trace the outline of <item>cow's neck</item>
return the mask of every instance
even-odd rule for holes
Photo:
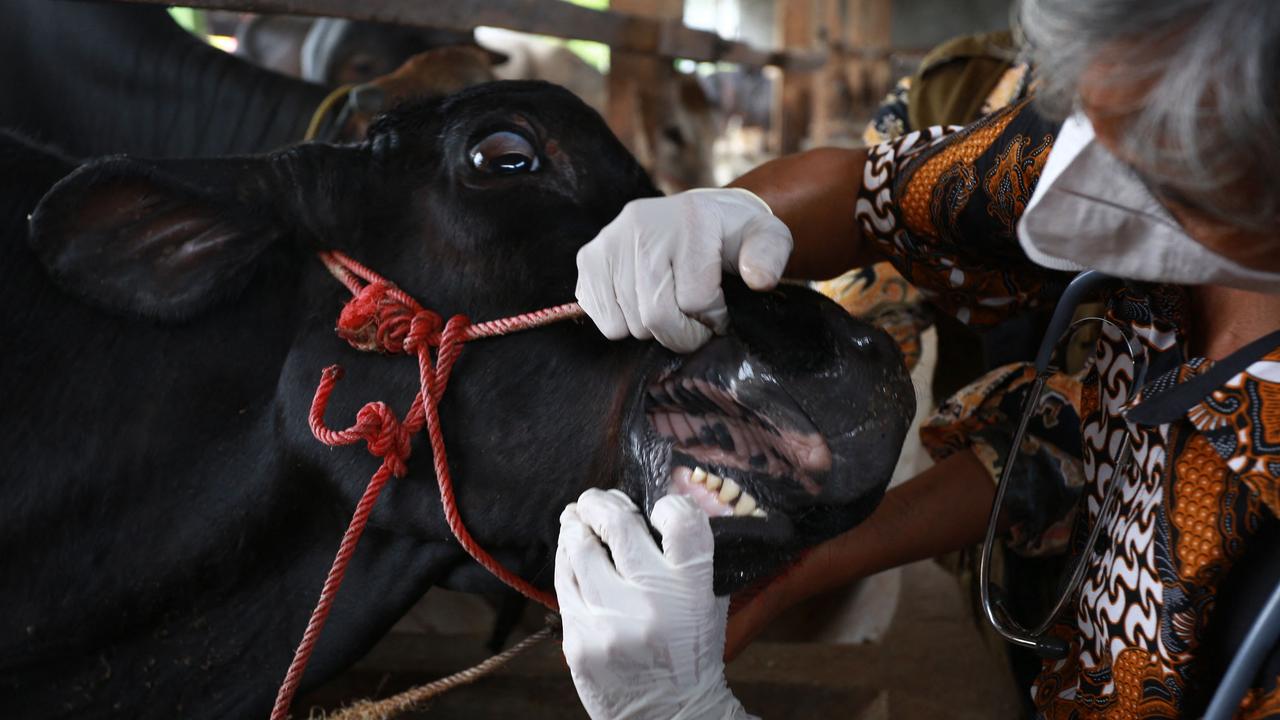
[[[7,243],[4,260],[25,252],[26,262],[7,263],[0,295],[14,311],[3,314],[0,329],[14,341],[0,362],[10,416],[22,418],[22,431],[5,444],[5,491],[12,504],[0,542],[10,562],[3,565],[9,622],[0,624],[0,654],[11,667],[30,672],[57,657],[57,671],[38,673],[14,688],[0,680],[0,693],[27,708],[90,708],[116,705],[130,717],[171,717],[186,697],[200,697],[202,705],[187,709],[196,717],[244,717],[265,712],[350,509],[347,499],[321,478],[337,469],[358,483],[363,455],[303,454],[319,445],[306,435],[306,424],[281,403],[288,357],[296,352],[298,335],[311,332],[326,348],[300,369],[310,379],[324,363],[351,360],[329,331],[339,295],[302,296],[320,270],[318,263],[260,273],[242,297],[181,326],[110,316],[69,298],[51,283],[24,243]],[[341,603],[312,666],[318,678],[368,647],[449,565],[456,548],[395,533],[369,532],[348,578],[353,592],[368,591],[360,600]],[[100,682],[102,667],[144,667],[156,691],[145,694]],[[72,659],[62,650],[69,642],[82,649]],[[58,557],[56,567],[37,560]]]

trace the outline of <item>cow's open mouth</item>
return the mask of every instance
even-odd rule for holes
[[[645,394],[645,412],[650,426],[669,448],[669,474],[666,493],[689,496],[712,518],[731,518],[735,523],[756,524],[760,535],[790,536],[790,516],[798,510],[814,506],[832,467],[832,454],[825,439],[796,402],[776,380],[740,356],[736,362],[715,362],[729,358],[706,357],[706,350],[681,367],[649,383]]]
[[[898,350],[889,336],[848,316],[843,309],[806,289],[783,285],[773,293],[756,293],[725,275],[725,293],[732,309],[730,333],[715,337],[692,354],[676,356],[655,347],[653,364],[631,392],[626,424],[627,490],[650,513],[660,497],[687,496],[709,517],[715,541],[716,593],[739,592],[781,570],[800,552],[849,530],[875,509],[889,479],[913,411],[914,396]]]

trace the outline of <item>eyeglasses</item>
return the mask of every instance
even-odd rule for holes
[[[1088,271],[1077,276],[1070,284],[1059,301],[1038,352],[1035,363],[1037,375],[1023,409],[1008,457],[1001,472],[980,558],[978,579],[982,609],[987,619],[999,634],[1012,644],[1029,649],[1045,658],[1058,659],[1067,656],[1068,644],[1060,638],[1046,636],[1046,632],[1078,589],[1091,562],[1101,530],[1110,524],[1124,478],[1132,462],[1132,450],[1129,433],[1125,432],[1103,502],[1078,559],[1070,572],[1051,611],[1039,623],[1021,623],[1011,615],[1003,588],[990,582],[991,559],[1004,500],[1028,425],[1038,409],[1045,384],[1050,377],[1062,370],[1056,361],[1079,330],[1092,323],[1099,323],[1119,333],[1134,369],[1134,381],[1125,405],[1136,396],[1144,383],[1146,367],[1144,350],[1127,329],[1103,317],[1090,317],[1071,322],[1080,303],[1105,285],[1119,281],[1096,271]]]

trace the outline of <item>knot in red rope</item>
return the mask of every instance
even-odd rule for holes
[[[340,446],[353,444],[364,440],[371,454],[382,459],[391,475],[402,477],[407,474],[407,461],[411,451],[411,438],[422,426],[424,418],[417,402],[405,421],[401,421],[386,403],[379,401],[367,403],[358,411],[356,421],[350,428],[336,431],[325,426],[323,419],[329,400],[337,381],[343,377],[342,369],[336,365],[325,369],[310,412],[309,423],[314,436],[326,445]]]
[[[356,427],[360,429],[370,453],[381,458],[388,463],[390,471],[395,477],[404,477],[407,473],[407,460],[411,451],[411,433],[408,427],[398,419],[389,406],[382,402],[369,402],[361,408],[357,415]]]
[[[355,509],[306,628],[278,692],[271,716],[272,720],[284,720],[347,569],[381,491],[392,476],[405,477],[412,435],[426,426],[434,461],[436,478],[446,522],[462,548],[485,569],[513,589],[553,609],[557,599],[504,567],[475,541],[463,523],[451,479],[438,406],[463,343],[480,338],[493,337],[581,316],[584,312],[575,303],[473,325],[464,315],[455,315],[445,324],[439,315],[423,308],[411,297],[367,267],[337,251],[325,251],[319,257],[331,274],[354,295],[343,307],[337,325],[337,334],[358,350],[417,356],[420,387],[403,422],[384,402],[370,402],[359,410],[355,424],[341,431],[327,428],[323,419],[331,395],[343,372],[337,365],[324,369],[309,412],[309,424],[316,439],[329,446],[350,445],[364,440],[370,452],[383,461],[369,481]]]
[[[402,342],[402,346],[405,352],[412,354],[439,342],[439,337],[444,325],[441,315],[429,310],[421,310],[412,316],[407,333]]]
[[[400,289],[385,281],[375,281],[358,290],[344,306],[338,319],[337,333],[355,348],[364,351],[378,351],[389,354],[412,353],[431,344],[434,335],[438,334],[444,324],[438,314],[425,309]]]

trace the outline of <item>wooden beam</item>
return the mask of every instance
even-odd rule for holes
[[[432,27],[464,31],[482,25],[565,38],[596,41],[627,52],[711,62],[722,61],[754,66],[776,65],[798,70],[811,70],[821,66],[822,58],[810,53],[791,54],[755,48],[743,43],[726,40],[715,33],[688,28],[678,19],[658,19],[610,11],[598,11],[555,0],[179,0],[180,4],[191,7],[249,12],[336,17],[422,27]],[[175,0],[117,0],[124,2],[169,6]]]

